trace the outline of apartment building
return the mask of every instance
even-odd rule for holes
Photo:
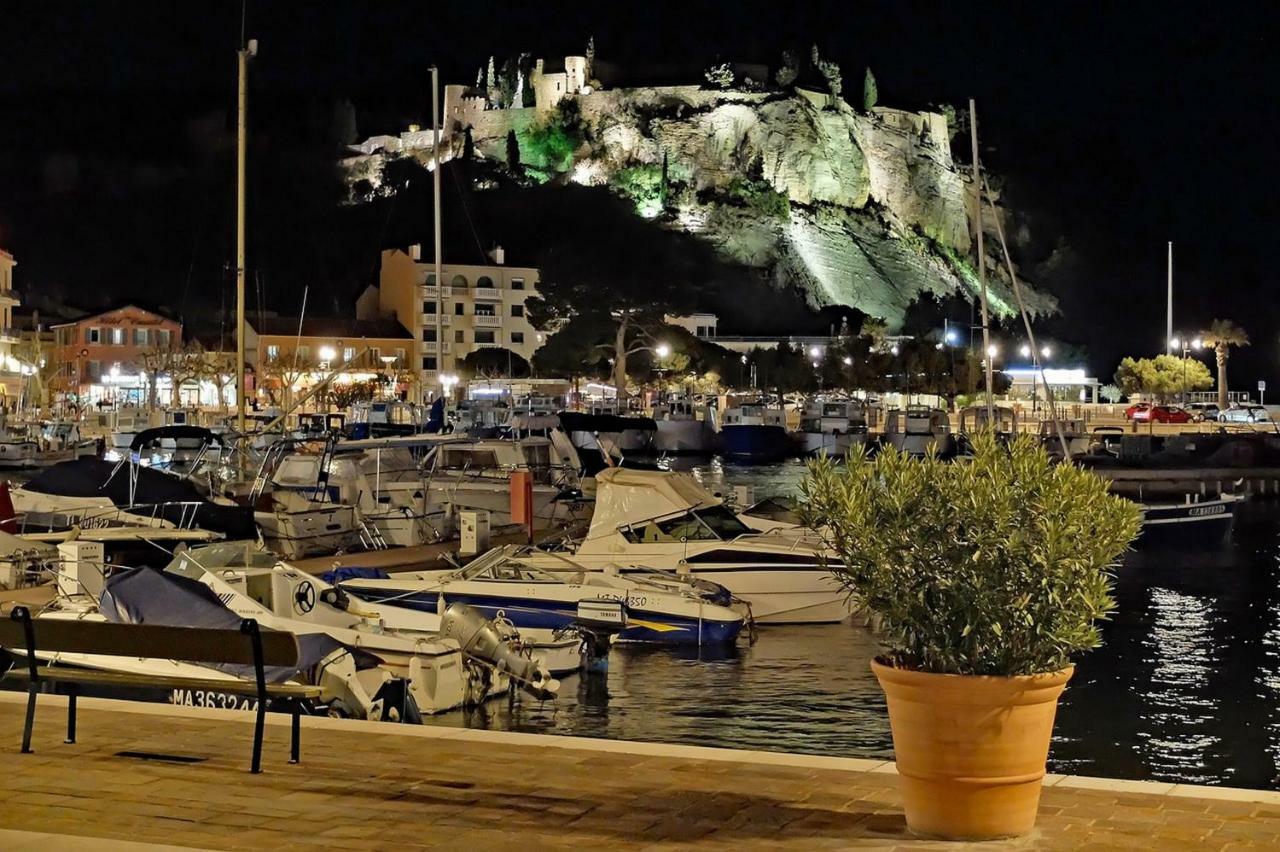
[[[127,304],[121,307],[90,315],[75,321],[53,325],[55,347],[63,385],[85,402],[111,401],[141,403],[147,399],[144,356],[180,348],[182,344],[182,325],[178,321],[133,304]]]
[[[19,331],[14,327],[13,316],[13,308],[19,305],[20,301],[16,292],[13,288],[13,271],[17,264],[12,254],[0,248],[0,390],[4,395],[6,403],[19,399],[25,379],[16,356],[15,346],[20,342]]]
[[[420,246],[411,246],[408,250],[394,249],[384,250],[375,307],[380,315],[393,316],[413,334],[413,359],[421,377],[422,386],[428,393],[440,383],[440,377],[450,375],[468,354],[486,347],[503,347],[529,360],[544,338],[528,321],[524,300],[537,293],[538,269],[506,265],[502,248],[493,251],[493,263],[486,265],[442,264],[442,284],[437,284],[433,261],[422,259]],[[366,316],[374,311],[374,294],[369,290],[360,299],[360,308]]]

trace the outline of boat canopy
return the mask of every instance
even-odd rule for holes
[[[693,509],[719,505],[721,501],[701,486],[690,473],[609,468],[596,473],[596,506],[591,522],[590,536],[611,532],[623,525]]]
[[[239,630],[243,619],[225,606],[214,591],[199,581],[141,566],[116,573],[106,580],[99,611],[110,621],[118,623]],[[285,681],[314,666],[330,654],[345,646],[323,633],[297,634],[299,646],[299,661],[296,667],[268,666],[263,670],[267,680],[273,682]],[[227,664],[210,666],[241,678],[253,678],[253,665]],[[157,649],[157,656],[163,656],[163,649]]]
[[[223,439],[216,433],[207,428],[188,425],[170,425],[145,429],[136,434],[130,444],[130,450],[136,452],[144,447],[163,439],[170,438],[175,440],[198,439],[204,444],[213,444],[224,445]]]

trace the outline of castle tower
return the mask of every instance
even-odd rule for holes
[[[582,56],[565,56],[565,63],[567,90],[567,94],[578,94],[587,85],[587,58]]]

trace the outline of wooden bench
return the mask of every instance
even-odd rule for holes
[[[265,678],[265,666],[296,667],[300,658],[297,638],[293,633],[261,630],[254,619],[243,619],[239,630],[121,624],[69,619],[33,619],[27,607],[15,607],[7,620],[0,617],[0,646],[25,653],[27,666],[14,665],[3,677],[27,681],[28,699],[21,752],[29,754],[37,695],[47,683],[56,694],[62,686],[68,696],[67,744],[76,742],[76,701],[80,686],[159,687],[169,689],[199,689],[257,697],[257,703],[251,772],[260,773],[266,708],[269,699],[281,699],[290,705],[292,719],[290,764],[299,762],[300,718],[303,700],[320,696],[321,688],[308,685],[268,683]],[[226,679],[139,674],[88,669],[40,662],[36,653],[52,654],[56,652],[170,660],[192,663],[252,665],[255,678]]]

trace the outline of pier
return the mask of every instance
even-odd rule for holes
[[[263,775],[249,775],[246,764],[252,714],[82,698],[79,743],[63,744],[62,697],[43,696],[31,755],[18,754],[24,695],[0,693],[0,786],[4,790],[0,840],[6,848],[142,849],[176,843],[206,849],[422,848],[539,850],[564,848],[715,849],[959,848],[913,837],[905,830],[892,762],[311,718],[303,719],[302,764],[287,765],[288,719],[269,716]],[[1140,844],[1158,849],[1280,848],[1280,793],[1213,787],[1048,775],[1036,831],[1023,839],[963,846],[975,849],[1128,849]]]

